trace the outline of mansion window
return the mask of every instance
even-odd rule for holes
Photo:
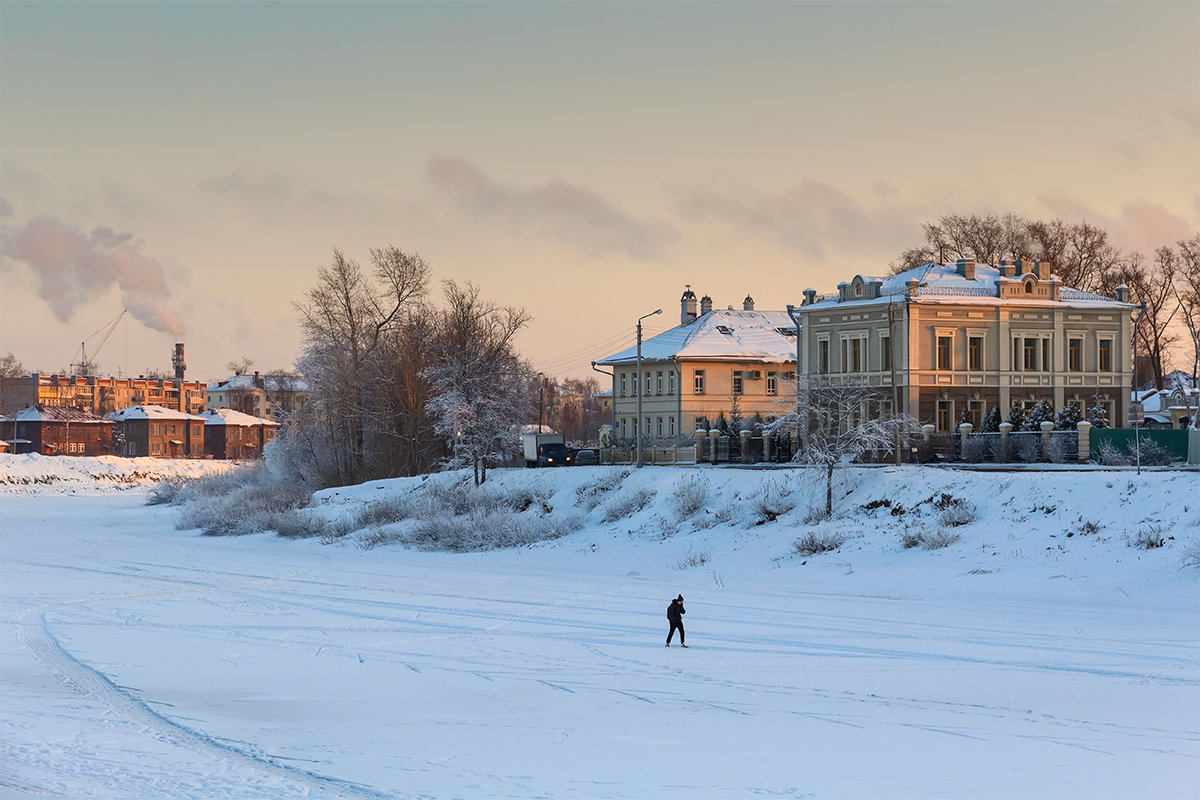
[[[938,400],[936,410],[936,430],[939,432],[951,432],[952,418],[952,403],[948,400]]]
[[[705,370],[696,370],[694,374],[694,394],[705,394]]]
[[[732,377],[732,393],[736,395],[740,395],[744,393],[744,379],[742,371],[734,370]]]
[[[966,421],[973,425],[975,432],[979,431],[982,423],[984,402],[979,400],[972,400],[967,402]]]
[[[675,395],[675,374],[674,370],[668,371],[668,395]]]
[[[828,374],[830,367],[829,339],[821,339],[818,343],[818,374]]]
[[[863,371],[863,364],[862,341],[861,339],[856,338],[849,341],[849,371],[854,372],[859,372]]]
[[[766,391],[767,395],[778,395],[778,380],[776,372],[768,372],[766,378]]]
[[[980,336],[972,336],[968,338],[968,370],[978,371],[983,369],[983,338]]]
[[[645,375],[644,390],[643,395],[651,395],[651,375],[648,371]]]
[[[656,374],[656,393],[660,396],[663,392],[663,374],[660,370]]]
[[[891,336],[883,336],[881,339],[881,368],[884,370],[890,370],[892,367],[892,353]]]
[[[1070,338],[1068,341],[1068,370],[1075,372],[1082,371],[1082,352],[1083,340],[1079,338]]]
[[[1113,365],[1112,351],[1113,343],[1112,339],[1101,339],[1099,342],[1099,348],[1098,352],[1099,356],[1098,367],[1099,371],[1113,371]]]
[[[620,381],[620,396],[625,396],[627,392],[627,376],[622,373]]]
[[[950,336],[938,336],[936,343],[936,364],[935,368],[939,370],[949,370],[952,368],[951,363],[951,348],[952,340]]]
[[[1023,338],[1022,361],[1022,368],[1027,371],[1037,370],[1037,346],[1038,340],[1035,338]]]
[[[664,434],[663,421],[663,417],[657,417],[657,434],[660,438]]]

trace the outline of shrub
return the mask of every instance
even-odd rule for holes
[[[792,547],[795,553],[802,556],[808,556],[836,550],[845,542],[845,534],[834,531],[811,531],[794,540]]]
[[[964,499],[956,499],[942,508],[939,513],[939,522],[948,527],[956,527],[974,522],[976,518],[976,509],[974,505]]]
[[[631,473],[628,469],[604,473],[596,480],[587,484],[582,484],[576,488],[577,504],[586,510],[591,511],[607,499],[612,491],[618,488]]]
[[[508,508],[516,512],[522,512],[532,508],[541,513],[547,514],[553,510],[548,501],[552,491],[543,483],[523,483],[515,487],[511,487],[505,490],[489,489],[482,492],[477,491],[477,496],[472,504],[476,507],[485,504]]]
[[[1016,455],[1019,460],[1028,463],[1033,463],[1041,460],[1041,435],[1029,434],[1018,437],[1016,448]]]
[[[826,512],[825,508],[821,506],[810,506],[806,511],[802,522],[807,525],[814,525],[826,520],[830,517]]]
[[[1001,436],[995,446],[994,452],[995,456],[995,461],[999,463],[1009,463],[1015,460],[1017,456],[1017,450],[1013,435],[1006,436],[1008,437]]]
[[[1090,521],[1085,521],[1081,517],[1073,528],[1068,528],[1065,532],[1068,538],[1078,535],[1084,536],[1097,534],[1100,530],[1102,526],[1096,522]]]
[[[1187,567],[1200,567],[1200,539],[1195,539],[1184,546],[1182,560],[1183,565]]]
[[[707,477],[693,475],[684,477],[675,483],[668,499],[668,504],[677,521],[682,522],[704,508],[708,498],[710,486]]]
[[[1052,435],[1049,444],[1045,449],[1044,455],[1049,462],[1059,464],[1064,463],[1068,460],[1069,444],[1067,436],[1059,435]]]
[[[959,534],[948,532],[942,529],[932,532],[924,528],[919,528],[906,529],[901,535],[901,543],[905,549],[920,547],[929,550],[942,549],[956,542],[961,538]]]
[[[579,528],[581,521],[577,516],[545,517],[516,513],[506,510],[495,510],[488,512],[476,512],[470,515],[421,519],[410,529],[398,535],[398,540],[409,546],[428,551],[468,552],[524,546],[538,542],[556,539],[570,534]]]
[[[1107,466],[1127,466],[1132,463],[1129,457],[1128,453],[1118,448],[1108,441],[1104,441],[1099,446],[1097,453],[1097,459],[1100,464]]]
[[[1137,463],[1140,450],[1140,465],[1145,466],[1169,466],[1173,460],[1169,452],[1156,442],[1147,438],[1130,443],[1128,449],[1130,463]]]
[[[604,522],[614,522],[638,512],[644,509],[654,497],[655,491],[642,487],[631,492],[615,497],[605,504],[602,510]]]
[[[355,518],[356,526],[360,528],[376,525],[383,525],[399,522],[413,517],[417,510],[417,502],[410,496],[400,496],[387,498],[371,502],[359,511]]]
[[[244,535],[273,530],[283,514],[308,505],[311,495],[307,487],[293,483],[250,482],[232,490],[224,483],[217,483],[215,492],[208,481],[200,481],[189,489],[195,494],[185,504],[175,527],[181,529],[200,528],[205,535]],[[287,525],[289,520],[284,519],[282,524]]]
[[[1159,548],[1165,544],[1165,539],[1162,525],[1158,523],[1151,523],[1132,536],[1126,535],[1127,544],[1138,549],[1147,550]]]
[[[795,508],[795,500],[792,496],[792,488],[785,483],[769,478],[764,482],[762,493],[755,498],[754,511],[759,522],[771,522]]]
[[[186,496],[186,489],[197,481],[194,479],[178,476],[172,476],[159,481],[150,492],[146,505],[174,505],[183,501]]]
[[[395,531],[389,531],[379,525],[373,525],[364,533],[359,536],[357,540],[357,544],[360,549],[369,550],[376,547],[400,542],[403,538]]]
[[[677,562],[677,568],[681,570],[703,566],[709,562],[711,556],[706,552],[695,552],[689,554]]]

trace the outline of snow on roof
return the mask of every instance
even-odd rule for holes
[[[212,409],[200,415],[204,419],[206,425],[256,426],[260,425],[274,427],[278,427],[280,423],[248,414],[231,409]]]
[[[796,357],[795,325],[785,311],[713,310],[687,325],[682,325],[659,334],[642,343],[642,361],[667,361],[675,358],[695,360],[726,360],[762,363],[794,362]],[[599,364],[612,365],[636,362],[637,350],[635,346],[598,361]]]
[[[30,406],[2,418],[7,422],[53,422],[83,424],[103,424],[111,422],[104,418],[72,407],[58,406]]]
[[[930,262],[884,278],[861,276],[865,285],[878,280],[881,284],[878,298],[840,299],[837,293],[819,298],[816,302],[802,308],[866,305],[903,301],[908,282],[915,279],[919,284],[909,295],[918,302],[947,302],[992,305],[1015,302],[1025,305],[1037,305],[1085,307],[1135,308],[1134,304],[1120,302],[1114,298],[1065,286],[1060,287],[1059,301],[1030,299],[1023,297],[1016,301],[999,298],[998,286],[1000,282],[1020,281],[1024,276],[1005,277],[999,267],[976,263],[973,279],[968,279],[959,273],[956,263],[939,264]]]
[[[118,422],[147,419],[162,420],[202,420],[206,418],[154,405],[137,405],[106,414],[106,418]]]

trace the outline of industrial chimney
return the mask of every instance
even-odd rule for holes
[[[172,363],[175,373],[175,380],[179,381],[183,381],[186,367],[184,352],[184,343],[178,341],[175,345],[175,350],[172,359]]]

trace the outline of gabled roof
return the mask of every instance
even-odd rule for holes
[[[247,414],[231,409],[212,409],[200,415],[205,420],[205,424],[216,426],[222,425],[239,426],[260,426],[279,427],[279,423],[274,421]]]
[[[170,420],[180,421],[191,420],[202,421],[206,418],[154,405],[138,405],[122,409],[105,415],[106,418],[117,422],[133,420],[151,419],[163,421]]]
[[[794,362],[796,357],[795,325],[785,311],[713,310],[692,322],[661,333],[642,343],[642,361],[668,361],[676,358],[689,360],[736,361],[759,363]],[[596,362],[605,365],[636,363],[637,351],[636,345]]]
[[[72,407],[58,406],[30,406],[2,418],[7,422],[45,422],[83,424],[109,424],[111,421],[99,416]]]
[[[307,383],[298,378],[285,378],[278,375],[267,375],[261,374],[257,377],[263,381],[263,386],[259,387],[255,382],[255,375],[236,375],[208,386],[208,391],[254,391],[260,389],[274,392],[285,391],[305,392],[310,391]]]

